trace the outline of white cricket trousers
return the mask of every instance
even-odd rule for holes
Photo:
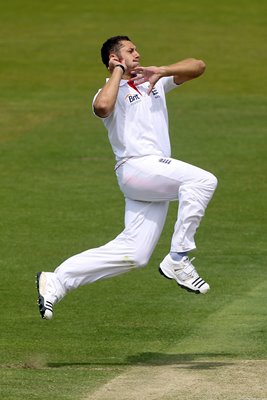
[[[148,262],[161,234],[165,221],[168,209],[169,201],[179,200],[178,213],[171,242],[170,250],[178,252],[188,252],[196,247],[194,239],[195,233],[204,214],[206,208],[217,186],[217,178],[210,173],[192,165],[173,159],[153,155],[149,156],[131,158],[117,167],[116,172],[119,185],[125,197],[125,229],[113,240],[103,246],[85,251],[66,260],[54,271],[66,292],[81,286],[106,278],[121,274],[135,268],[145,266]]]

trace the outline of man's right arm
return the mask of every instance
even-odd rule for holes
[[[95,100],[93,105],[95,114],[100,117],[103,118],[107,117],[113,112],[118,94],[119,86],[123,73],[124,73],[123,68],[113,66],[112,71],[111,77],[101,90],[97,96]]]

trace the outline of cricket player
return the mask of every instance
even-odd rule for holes
[[[39,310],[42,318],[51,319],[53,315],[53,306],[58,302],[71,290],[87,284],[145,266],[148,262],[161,234],[165,222],[169,201],[178,201],[178,211],[169,252],[159,266],[159,271],[164,277],[174,280],[182,288],[194,293],[206,294],[209,289],[208,283],[200,277],[188,256],[189,252],[196,248],[194,236],[217,185],[217,180],[214,175],[202,169],[171,157],[167,111],[165,95],[186,82],[201,76],[205,70],[205,63],[200,60],[189,58],[167,66],[158,66],[143,67],[140,63],[140,55],[134,43],[126,36],[117,36],[108,39],[103,45],[101,51],[102,60],[111,75],[93,99],[93,110],[95,115],[100,118],[108,131],[108,135],[116,160],[115,170],[120,188],[125,198],[125,228],[114,240],[98,248],[91,249],[73,256],[65,261],[52,272],[38,272],[37,283]]]

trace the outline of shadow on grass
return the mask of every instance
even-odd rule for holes
[[[179,367],[195,369],[208,369],[215,368],[231,364],[229,362],[204,360],[203,359],[207,359],[221,358],[226,356],[230,357],[234,355],[229,354],[213,353],[206,353],[184,354],[173,354],[157,353],[148,352],[144,353],[141,353],[133,356],[129,356],[127,359],[129,365],[156,366],[176,365]]]
[[[120,362],[104,361],[100,362],[96,361],[89,362],[59,363],[47,363],[47,367],[51,368],[76,367],[115,366],[163,366],[172,365],[180,368],[195,369],[213,369],[233,364],[231,362],[204,360],[202,359],[213,359],[227,357],[233,357],[233,354],[219,353],[208,353],[186,354],[172,354],[147,352],[134,355],[128,356],[125,361]]]

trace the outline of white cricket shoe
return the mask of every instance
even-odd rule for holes
[[[53,315],[53,305],[62,299],[64,295],[63,293],[63,289],[58,279],[54,273],[48,272],[38,272],[36,275],[36,283],[38,294],[38,298],[37,303],[39,306],[39,311],[42,318],[48,320],[52,319]]]
[[[186,255],[179,261],[174,261],[171,257],[169,253],[160,264],[159,271],[165,278],[170,279],[174,279],[180,287],[196,294],[203,294],[207,293],[210,287],[198,274],[195,268],[192,264],[194,257],[191,261]]]

